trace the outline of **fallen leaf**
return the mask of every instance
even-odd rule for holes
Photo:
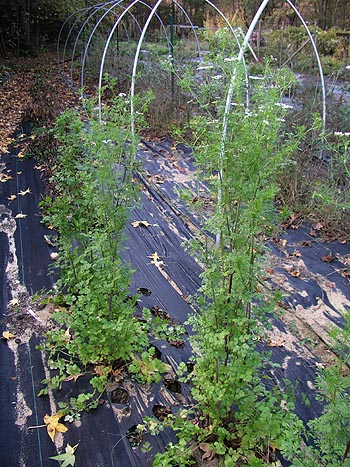
[[[19,304],[19,300],[15,298],[11,299],[8,303],[8,305],[14,307],[14,306],[18,306]]]
[[[283,339],[280,337],[279,336],[276,340],[269,338],[267,341],[267,345],[270,347],[283,347],[285,343]]]
[[[286,247],[287,245],[287,240],[286,239],[282,239],[281,238],[280,243],[282,247]]]
[[[300,269],[295,269],[297,270],[293,270],[291,273],[292,276],[295,277],[300,277],[301,273]]]
[[[327,262],[331,262],[336,258],[331,254],[327,255],[326,255],[320,258],[322,260],[320,261]]]
[[[65,332],[64,333],[63,338],[64,336],[64,340],[67,344],[71,339],[70,330],[70,328],[67,328]]]
[[[106,367],[102,365],[95,365],[94,368],[94,373],[99,376],[101,376],[105,375],[105,369]]]
[[[32,189],[28,188],[25,190],[20,191],[19,190],[18,195],[23,196],[28,195],[26,194],[31,194],[31,190]]]
[[[318,231],[323,229],[323,225],[319,222],[317,223],[312,226],[314,230]]]
[[[54,247],[55,245],[53,243],[51,239],[48,235],[44,235],[44,239],[48,245]]]
[[[16,172],[17,175],[21,175],[22,173],[22,171],[20,171]]]
[[[200,443],[199,446],[202,451],[204,451],[204,453],[202,456],[202,460],[208,459],[206,460],[210,461],[213,460],[216,454],[215,450],[212,445],[211,445],[208,443]]]
[[[25,156],[25,155],[21,150],[17,155],[18,158],[24,158]]]
[[[27,216],[27,214],[19,213],[15,216],[15,220],[16,219],[26,218]]]
[[[54,442],[55,433],[57,432],[64,433],[68,430],[67,427],[60,423],[59,424],[59,420],[63,417],[64,413],[58,412],[57,414],[50,416],[46,414],[44,417],[44,422],[46,425],[48,434],[52,441]]]
[[[17,337],[14,334],[8,331],[3,331],[2,335],[2,339],[7,340]]]
[[[78,374],[70,375],[63,380],[66,382],[72,381],[76,382],[79,377],[84,376],[84,373],[80,373]]]
[[[164,264],[164,262],[160,260],[157,252],[156,252],[151,255],[147,257],[151,258],[151,264],[153,264],[157,267],[162,267]]]
[[[53,230],[54,229],[54,225],[50,224],[46,227],[50,230]]]
[[[168,339],[168,343],[172,346],[176,348],[182,347],[184,344],[184,340],[176,340]]]
[[[303,240],[301,243],[301,246],[304,247],[311,247],[312,245],[312,241],[308,240],[307,242],[307,240]]]
[[[14,193],[13,195],[11,195],[8,197],[7,198],[10,202],[14,201],[17,197]]]
[[[50,258],[53,260],[55,260],[59,257],[59,253],[55,252],[53,252],[50,254]]]
[[[12,179],[13,179],[13,177],[3,173],[0,173],[0,182],[4,183]]]
[[[144,221],[140,220],[142,221],[137,221],[131,222],[131,225],[135,228],[140,227],[144,227],[146,228],[151,226],[155,226],[158,224],[151,224],[147,221]]]
[[[288,412],[289,412],[289,410],[287,406],[287,401],[285,400],[281,400],[280,406],[282,410],[284,410]],[[276,449],[272,446],[270,447],[273,447],[273,451],[274,450]]]

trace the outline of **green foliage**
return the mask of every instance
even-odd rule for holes
[[[60,306],[53,316],[57,326],[48,332],[46,349],[49,353],[49,367],[58,373],[49,380],[43,382],[51,388],[60,388],[64,380],[78,376],[92,365],[104,368],[90,380],[94,390],[90,395],[81,395],[70,403],[73,412],[95,405],[92,396],[104,390],[111,362],[117,359],[128,360],[133,352],[140,351],[147,344],[147,339],[139,321],[134,316],[136,297],[129,297],[128,292],[132,270],[122,259],[124,228],[137,195],[132,176],[135,164],[134,157],[136,143],[129,129],[129,107],[125,94],[111,97],[110,106],[104,106],[101,124],[97,118],[93,100],[86,102],[87,124],[75,110],[67,111],[59,117],[52,131],[58,142],[58,156],[52,171],[51,181],[56,191],[54,198],[46,197],[40,205],[44,210],[44,222],[55,226],[60,234],[54,239],[59,255],[55,265],[59,272],[58,291],[64,295],[64,306]],[[145,101],[135,101],[136,110],[143,111]]]
[[[130,373],[134,375],[135,379],[143,383],[149,384],[153,382],[157,383],[161,381],[162,375],[165,371],[169,369],[169,366],[164,363],[159,359],[155,357],[155,347],[151,347],[146,351],[141,352],[139,357],[133,355],[131,364],[129,365],[129,369]]]
[[[65,449],[65,453],[55,456],[49,458],[55,460],[59,461],[63,461],[61,465],[61,467],[66,467],[70,466],[74,467],[75,463],[75,452],[78,446],[78,444],[74,446],[70,446],[68,443]]]
[[[199,179],[206,182],[211,198],[215,200],[215,206],[209,216],[203,208],[202,215],[203,230],[208,233],[203,241],[193,240],[188,246],[204,266],[197,302],[200,312],[189,320],[195,333],[191,340],[196,353],[194,371],[187,377],[192,386],[192,395],[196,403],[195,422],[179,417],[171,423],[178,436],[179,444],[170,446],[166,453],[156,456],[154,465],[176,465],[173,460],[181,459],[179,466],[192,463],[189,442],[209,442],[210,449],[219,459],[220,465],[248,465],[253,466],[272,465],[272,452],[282,447],[285,441],[298,439],[303,425],[292,412],[293,404],[284,400],[286,396],[278,390],[268,391],[261,381],[261,375],[266,367],[266,358],[256,348],[267,314],[272,311],[275,300],[264,285],[261,275],[265,250],[265,236],[272,233],[278,219],[274,203],[278,190],[275,180],[276,173],[286,165],[290,154],[296,147],[298,139],[284,133],[283,127],[285,111],[280,98],[290,85],[287,73],[274,74],[270,68],[266,69],[263,78],[250,84],[249,93],[250,107],[245,106],[247,101],[244,68],[234,59],[236,47],[223,33],[214,40],[220,41],[222,54],[213,53],[208,57],[209,63],[201,63],[194,76],[190,71],[182,77],[181,86],[195,99],[199,110],[189,123],[195,160]],[[226,98],[230,91],[233,97],[228,110]]]
[[[310,421],[308,425],[309,431],[307,435],[313,443],[303,450],[287,447],[285,454],[292,462],[292,467],[312,467],[317,466],[346,467],[350,466],[350,408],[349,404],[350,388],[350,375],[349,371],[350,353],[350,315],[348,311],[345,316],[345,324],[343,329],[335,328],[329,333],[334,340],[334,349],[338,352],[339,360],[330,367],[320,370],[316,382],[319,399],[323,401],[325,405],[323,414],[319,417]]]

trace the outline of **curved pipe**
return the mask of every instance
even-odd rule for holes
[[[81,74],[81,88],[83,88],[84,82],[85,66],[88,50],[89,47],[92,39],[97,29],[104,18],[114,7],[119,6],[122,8],[126,8],[121,6],[122,0],[118,0],[110,3],[114,3],[113,7],[108,10],[99,20],[96,24],[91,32],[86,45],[82,61]],[[138,28],[141,33],[141,28],[137,20],[133,14],[129,13],[132,17],[137,25]]]
[[[90,8],[84,8],[79,10],[78,10],[73,13],[65,20],[60,29],[57,42],[57,56],[58,68],[60,68],[60,61],[59,57],[60,45],[62,33],[64,28],[71,18],[75,16],[80,13],[81,13],[81,17],[83,13],[89,9]],[[66,49],[67,41],[67,37],[65,43],[65,44],[62,56],[62,62],[63,68],[62,73],[64,73],[64,60]],[[69,37],[71,33],[72,29],[72,27],[69,31],[68,36]],[[76,22],[74,22],[75,26]]]
[[[291,7],[297,15],[302,23],[306,30],[312,45],[313,50],[317,60],[319,71],[321,83],[322,93],[322,112],[323,116],[322,120],[323,124],[322,131],[322,135],[325,136],[326,128],[326,90],[324,76],[321,62],[317,47],[312,34],[310,30],[299,11],[291,1],[292,0],[287,0],[287,2]]]
[[[101,121],[102,106],[101,97],[101,93],[103,74],[104,65],[107,51],[112,37],[119,23],[125,14],[134,6],[139,3],[149,8],[151,11],[141,32],[141,36],[138,43],[137,49],[135,53],[133,69],[132,78],[131,89],[135,90],[134,89],[135,80],[134,73],[134,69],[136,72],[135,64],[138,60],[139,55],[144,36],[147,30],[149,24],[154,15],[156,15],[160,23],[163,30],[168,43],[169,42],[165,26],[160,17],[156,13],[158,6],[163,0],[158,0],[157,4],[157,8],[151,7],[147,4],[140,0],[134,0],[124,11],[120,16],[115,24],[111,30],[105,45],[101,61],[99,77],[98,92],[98,97],[99,119]],[[132,116],[131,121],[132,133],[133,137],[134,135],[133,102],[132,104],[133,99],[131,97],[131,112]]]
[[[89,22],[91,18],[101,10],[106,9],[107,6],[114,2],[107,2],[101,6],[99,5],[93,7],[92,6],[93,10],[84,22],[77,34],[74,45],[73,50],[71,63],[70,72],[70,76],[71,82],[73,81],[72,77],[73,63],[76,47],[78,43],[78,41],[85,27]]]
[[[71,27],[67,35],[65,42],[62,56],[63,70],[64,72],[64,65],[67,47],[69,39],[76,25],[79,21],[85,12],[89,10],[89,8],[86,8],[82,10],[79,10],[79,15],[74,22]],[[74,57],[71,59],[74,60]],[[73,84],[72,81],[71,84]]]

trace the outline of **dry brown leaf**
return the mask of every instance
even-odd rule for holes
[[[287,246],[287,240],[286,239],[282,239],[281,238],[280,243],[283,248]]]
[[[279,337],[276,339],[269,338],[267,341],[267,345],[270,347],[283,347],[285,343],[284,340],[280,337]]]
[[[336,258],[331,254],[327,255],[326,255],[320,258],[322,260],[320,261],[327,262],[331,262]]]
[[[44,235],[44,239],[45,241],[49,246],[53,247],[55,246],[52,241],[50,237],[48,235]]]
[[[80,374],[70,375],[63,380],[66,382],[72,381],[76,382],[79,377],[84,376],[84,373],[78,373]]]
[[[105,369],[106,367],[102,365],[95,365],[94,369],[94,373],[99,376],[103,376],[105,373]]]
[[[317,223],[313,225],[313,228],[315,231],[319,231],[323,229],[323,225],[319,222],[317,222]]]
[[[8,197],[7,198],[10,202],[14,201],[17,197],[14,193],[13,195],[11,195]]]
[[[32,189],[28,188],[25,190],[20,191],[19,190],[18,195],[23,196],[28,195],[26,194],[31,194],[31,190]]]
[[[295,277],[299,277],[301,276],[301,272],[300,269],[295,269],[297,270],[293,270],[291,273],[292,276]]]
[[[49,436],[54,443],[55,432],[65,433],[68,430],[67,427],[60,423],[59,422],[60,418],[61,419],[64,414],[60,412],[56,414],[51,416],[50,416],[46,414],[44,417],[44,422],[47,427],[47,431]]]
[[[213,446],[208,443],[200,443],[199,445],[200,449],[205,453],[202,456],[202,460],[208,459],[206,460],[210,461],[213,460],[216,454],[215,449],[213,449]]]

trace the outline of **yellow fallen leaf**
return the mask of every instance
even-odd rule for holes
[[[12,179],[13,179],[13,177],[3,173],[0,173],[0,182],[4,183]]]
[[[17,155],[18,158],[24,158],[25,156],[25,155],[21,150]]]
[[[19,213],[15,216],[15,220],[16,219],[26,218],[27,216],[27,214]]]
[[[52,441],[54,442],[55,433],[57,432],[64,433],[68,430],[67,427],[60,423],[59,422],[59,421],[62,417],[64,414],[60,412],[57,413],[57,414],[50,416],[47,413],[44,417],[44,422],[46,425],[48,434]]]
[[[151,226],[155,226],[158,224],[151,224],[147,221],[144,221],[140,220],[142,221],[137,221],[131,222],[131,224],[134,228],[141,227],[146,227],[146,228]]]
[[[47,226],[48,229],[53,230],[54,229],[54,225],[51,224]]]
[[[10,202],[14,201],[17,197],[14,193],[13,195],[11,195],[8,197],[7,198]]]
[[[25,190],[20,191],[19,190],[18,195],[23,196],[28,195],[26,194],[31,194],[31,190],[32,189],[28,188]]]
[[[19,300],[15,298],[14,298],[10,300],[8,304],[10,306],[15,307],[13,306],[18,306],[19,304]]]
[[[7,340],[17,337],[14,334],[8,331],[4,331],[2,334],[2,339]]]
[[[157,267],[162,267],[164,264],[164,262],[160,260],[159,256],[157,252],[153,253],[153,254],[148,256],[150,259],[151,257],[151,264],[153,264]]]

